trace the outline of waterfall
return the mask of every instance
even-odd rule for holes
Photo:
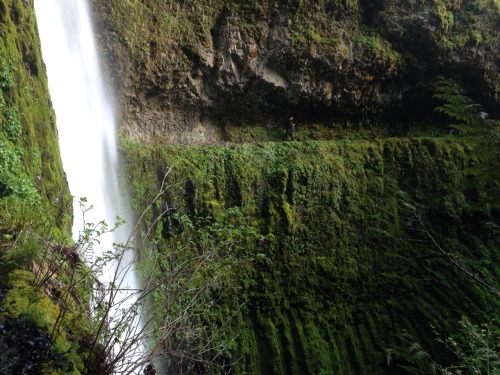
[[[126,243],[132,231],[132,216],[127,195],[119,185],[118,170],[119,165],[115,131],[115,116],[112,99],[105,87],[95,44],[89,7],[85,0],[35,0],[35,5],[43,58],[47,68],[49,89],[57,119],[60,146],[64,168],[72,195],[75,196],[73,238],[77,240],[84,224],[78,198],[85,197],[94,208],[85,213],[85,222],[97,223],[104,219],[112,228],[118,216],[128,222],[110,235],[101,236],[99,248],[94,249],[96,257],[105,251],[113,250],[113,243]],[[112,281],[116,270],[120,275],[120,281],[114,283],[120,288],[129,290],[120,293],[117,298],[126,300],[125,304],[114,310],[115,315],[121,313],[118,308],[128,308],[133,305],[140,286],[136,272],[129,265],[134,261],[134,251],[127,251],[120,268],[115,260],[99,278],[105,287]],[[137,342],[127,353],[124,360],[117,366],[116,373],[133,373],[133,368],[126,362],[138,362],[144,347],[143,342]],[[140,329],[140,323],[134,321],[135,329]],[[113,357],[118,349],[114,348]],[[126,334],[136,334],[130,331]]]

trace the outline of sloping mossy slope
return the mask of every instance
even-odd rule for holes
[[[63,243],[70,238],[72,219],[72,200],[64,173],[59,149],[55,117],[49,94],[46,71],[42,59],[33,0],[0,0],[0,306],[0,322],[2,329],[0,336],[0,374],[27,373],[76,374],[83,369],[83,350],[77,345],[89,340],[85,318],[72,319],[82,312],[75,307],[74,315],[70,312],[65,316],[60,314],[65,305],[62,288],[67,286],[69,278],[66,273],[71,267],[66,268],[69,258],[62,260],[62,247],[53,242]],[[57,267],[58,275],[53,274]],[[44,283],[40,281],[48,276]]]
[[[14,210],[12,197],[18,202],[36,203],[46,220],[54,217],[59,229],[71,231],[71,198],[65,178],[60,155],[54,113],[50,101],[46,73],[42,60],[33,4],[33,0],[25,1],[18,0],[12,1],[0,0],[0,202],[2,206],[0,214],[4,226],[10,220],[3,215]]]
[[[364,142],[293,142],[204,147],[147,146],[126,143],[123,148],[136,210],[142,210],[154,199],[168,170],[167,188],[149,217],[148,225],[168,207],[175,207],[180,214],[188,216],[196,228],[219,223],[218,228],[241,229],[240,246],[234,248],[234,264],[225,276],[236,290],[220,291],[221,302],[212,307],[204,324],[216,326],[233,314],[242,302],[246,302],[231,323],[220,359],[229,362],[240,359],[233,367],[235,373],[270,374],[371,374],[398,373],[397,358],[389,365],[385,350],[397,344],[397,336],[405,328],[436,358],[445,363],[453,358],[436,343],[431,324],[445,337],[454,331],[461,314],[480,322],[494,318],[499,307],[499,300],[455,267],[432,242],[416,219],[415,211],[439,245],[491,284],[497,285],[500,276],[498,242],[486,223],[499,220],[498,200],[489,200],[498,189],[498,178],[484,173],[487,169],[471,148],[453,140],[404,138]],[[164,217],[159,220],[157,248],[166,258],[173,241],[197,242],[196,234],[186,229],[172,230],[172,222]],[[236,206],[241,215],[228,215]],[[183,251],[197,251],[195,247],[184,246]]]

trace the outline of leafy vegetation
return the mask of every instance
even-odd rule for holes
[[[448,116],[447,121],[451,119],[459,123],[449,125],[452,129],[452,133],[468,136],[468,143],[476,145],[476,156],[482,160],[482,167],[479,169],[472,165],[470,167],[469,172],[474,174],[482,181],[495,181],[500,159],[499,137],[500,131],[500,121],[488,118],[488,114],[482,111],[482,107],[467,96],[462,88],[454,80],[439,77],[437,85],[435,97],[445,103],[436,107],[436,111],[443,113]],[[490,192],[483,197],[485,199],[498,199],[498,187],[494,183]]]
[[[0,242],[0,286],[5,292],[1,299],[2,309],[0,316],[1,322],[10,321],[10,326],[4,332],[1,342],[4,346],[9,331],[15,328],[14,322],[21,322],[24,330],[33,329],[38,330],[40,337],[34,336],[30,340],[47,340],[46,347],[33,355],[39,355],[33,365],[36,371],[53,371],[50,373],[79,374],[84,370],[82,347],[89,338],[87,316],[82,315],[81,303],[74,294],[71,298],[71,307],[63,305],[66,299],[64,291],[70,274],[75,266],[75,255],[60,245],[55,245],[54,240],[62,241],[64,238],[57,238],[57,231],[50,234],[52,229],[56,228],[53,221],[43,217],[40,212],[25,202],[26,210],[18,210],[23,206],[19,203],[6,207],[2,206],[2,212],[10,212],[2,217],[4,226],[12,229],[8,232],[4,232]],[[11,364],[11,359],[3,355],[2,360],[6,372]],[[44,232],[46,237],[40,237],[36,232]]]
[[[50,333],[60,308],[53,298],[41,289],[39,277],[45,273],[47,262],[61,256],[44,241],[55,241],[67,244],[71,223],[71,212],[67,204],[71,201],[60,160],[54,116],[49,99],[45,72],[42,64],[32,2],[14,1],[10,2],[0,1],[0,283],[2,310],[0,319],[11,327],[19,327],[19,341],[23,340],[22,335],[30,330],[39,333],[35,345],[50,345],[45,335]],[[39,349],[45,353],[44,371],[57,370],[61,373],[77,373],[82,363],[73,334],[67,326],[53,337],[55,343],[49,348]],[[4,362],[6,353],[13,350],[4,346],[6,336],[2,336],[1,371],[7,371],[8,362]],[[55,279],[51,278],[44,286],[50,291],[56,292]]]
[[[376,31],[372,29],[366,27],[362,27],[361,31],[357,37],[357,41],[363,48],[366,58],[371,59],[375,58],[382,61],[386,61],[392,66],[400,62],[401,57],[398,52],[394,50],[389,42],[376,33]]]
[[[451,51],[461,49],[470,46],[491,48],[499,36],[488,34],[484,26],[488,24],[497,22],[498,12],[498,1],[488,1],[478,0],[468,2],[465,4],[453,1],[436,1],[435,13],[439,20],[442,28],[441,39],[441,43],[444,48]]]
[[[443,344],[456,358],[456,364],[445,366],[431,356],[415,339],[412,335],[405,331],[399,336],[400,346],[395,347],[388,350],[388,361],[399,361],[399,365],[407,374],[439,374],[448,375],[473,374],[496,374],[500,368],[499,344],[500,336],[500,330],[496,321],[479,325],[474,325],[468,318],[464,317],[460,320],[458,330],[451,336],[445,339],[437,332],[437,341]]]
[[[464,134],[476,134],[489,135],[489,138],[494,139],[500,125],[499,122],[488,118],[488,114],[483,111],[481,105],[475,102],[465,94],[464,90],[453,80],[440,77],[437,84],[436,93],[434,97],[442,100],[446,103],[435,108],[437,111],[445,114],[460,123],[448,125]]]

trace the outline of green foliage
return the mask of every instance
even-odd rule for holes
[[[500,369],[500,328],[494,319],[480,325],[474,324],[466,317],[462,317],[459,322],[457,330],[450,337],[444,338],[439,332],[435,331],[436,339],[441,344],[454,356],[456,364],[449,366],[445,365],[439,360],[434,359],[416,340],[412,334],[404,329],[398,336],[399,344],[387,350],[387,360],[389,365],[395,365],[402,368],[407,374],[435,374],[450,375],[473,374],[497,374]]]
[[[477,153],[485,161],[489,159],[490,171],[495,171],[498,166],[498,146],[500,138],[500,121],[488,118],[488,114],[483,111],[481,106],[465,95],[464,90],[453,80],[439,77],[436,90],[434,97],[445,102],[444,104],[435,108],[436,111],[443,113],[454,120],[459,122],[448,126],[457,130],[462,134],[474,137],[479,145]],[[483,168],[482,174],[488,173],[487,179],[490,177],[487,168]]]
[[[237,282],[237,275],[246,274],[248,262],[263,262],[251,249],[260,241],[272,242],[272,238],[259,235],[256,228],[246,224],[243,213],[239,208],[235,207],[215,217],[191,219],[184,215],[180,216],[174,212],[166,212],[162,215],[154,242],[159,251],[150,252],[149,256],[144,258],[141,268],[147,273],[153,272],[152,279],[159,284],[152,294],[153,298],[148,310],[148,316],[154,317],[154,330],[157,340],[162,343],[170,362],[187,369],[196,364],[205,363],[204,366],[216,368],[221,361],[234,361],[232,343],[231,318],[226,314],[237,315],[246,298],[238,292],[241,288]],[[212,363],[211,358],[219,358]],[[224,297],[225,304],[220,304]]]
[[[420,343],[416,342],[412,334],[405,330],[403,330],[397,337],[400,342],[399,346],[392,347],[386,351],[388,365],[393,366],[396,361],[397,366],[403,369],[405,373],[417,375],[424,374],[436,374],[440,373],[438,364],[434,361],[429,353],[422,347]]]
[[[36,26],[36,20],[32,3],[17,0],[10,2],[0,1],[0,225],[0,285],[3,290],[8,290],[2,302],[1,319],[15,319],[23,324],[36,327],[45,333],[54,333],[53,328],[58,325],[58,317],[62,308],[62,301],[51,298],[50,293],[59,294],[59,287],[66,282],[65,275],[54,276],[54,270],[61,267],[61,255],[51,247],[56,234],[61,243],[68,242],[71,226],[71,207],[67,204],[72,200],[66,183],[60,158],[53,111],[50,105],[45,69],[42,63]],[[59,358],[57,362],[74,363],[64,370],[53,363],[45,363],[44,373],[78,373],[82,369],[80,354],[74,355],[77,342],[85,337],[83,320],[72,320],[73,325],[67,320],[60,334],[52,336],[60,352],[47,350],[48,355]],[[76,326],[82,328],[75,337]],[[72,343],[67,340],[70,335]],[[38,368],[32,371],[42,371]]]
[[[48,216],[42,205],[38,201],[32,202],[28,199],[21,198],[11,194],[10,196],[0,199],[0,244],[7,246],[12,242],[17,243],[14,247],[16,250],[27,241],[30,241],[26,233],[33,233],[43,234],[48,240],[66,244],[73,241],[65,234],[63,234],[57,226],[55,218]],[[22,254],[25,251],[20,249]],[[20,259],[24,258],[21,254]],[[26,254],[31,253],[28,250]],[[20,262],[21,265],[26,263]],[[29,259],[28,255],[25,259]]]
[[[446,346],[458,359],[458,364],[447,367],[442,371],[446,374],[461,374],[465,373],[478,374],[497,374],[500,370],[500,327],[497,321],[493,319],[489,322],[477,325],[472,323],[468,318],[463,317],[459,322],[459,327],[458,331],[448,338],[444,339],[437,332],[438,340]]]
[[[65,233],[64,238],[71,230],[71,198],[65,179],[61,161],[53,111],[50,105],[47,80],[42,62],[36,25],[36,19],[33,8],[17,0],[8,4],[2,3],[0,26],[2,33],[0,40],[0,199],[16,203],[10,208],[11,212],[23,205],[23,199],[29,205],[38,204],[37,213],[44,212],[44,215],[37,215],[42,222],[47,221],[49,217],[55,217],[59,230]],[[5,212],[0,212],[1,217]]]
[[[481,106],[465,95],[464,90],[453,80],[440,77],[437,83],[435,98],[438,98],[446,103],[435,108],[436,111],[443,113],[460,123],[448,125],[466,134],[469,133],[477,133],[486,123],[485,119],[487,115],[481,110]]]
[[[12,262],[16,268],[29,268],[44,256],[45,250],[41,243],[33,236],[27,236],[23,233],[23,237],[17,241],[13,249],[9,252],[5,258],[6,262]]]
[[[438,40],[438,45],[448,54],[452,51],[457,51],[472,47],[484,48],[486,50],[498,43],[498,35],[489,31],[495,29],[498,12],[498,1],[481,0],[464,2],[444,0],[437,0],[433,2],[433,12],[438,22],[439,29],[433,34]]]
[[[5,90],[12,88],[15,84],[14,80],[13,71],[15,69],[12,64],[8,59],[5,46],[2,39],[0,39],[0,90],[1,89]],[[0,98],[2,95],[1,90],[0,91]]]
[[[38,192],[34,186],[33,182],[29,175],[25,172],[21,157],[19,154],[19,150],[15,150],[13,144],[0,138],[0,199],[10,195],[13,195],[26,200],[31,203],[35,203],[41,201]]]
[[[360,31],[356,38],[357,43],[363,48],[365,57],[371,60],[371,59],[375,58],[379,60],[385,61],[389,61],[391,65],[396,64],[401,58],[398,52],[394,50],[389,42],[381,37],[376,31],[365,26],[363,26]]]
[[[4,115],[7,121],[7,125],[3,130],[6,137],[9,141],[14,142],[18,140],[20,136],[22,131],[21,127],[21,123],[18,111],[13,107],[7,107],[4,111]]]
[[[4,92],[0,90],[0,193],[0,197],[4,197],[11,194],[27,199],[33,202],[38,199],[38,194],[25,170],[22,158],[24,151],[23,147],[14,148],[19,142],[22,131],[20,117],[18,110],[13,105],[7,105],[4,96]],[[1,39],[0,48],[0,89],[8,90],[13,88],[15,83],[13,73],[13,68],[10,62],[7,61],[5,45]]]
[[[0,286],[7,291],[2,301],[0,320],[15,319],[20,321],[28,327],[40,329],[51,341],[51,346],[47,348],[47,353],[56,352],[60,359],[54,364],[50,362],[48,353],[45,367],[59,373],[112,373],[115,363],[122,359],[122,354],[112,355],[110,351],[127,349],[133,344],[121,342],[123,332],[135,332],[135,326],[130,325],[137,313],[137,306],[128,308],[123,306],[125,300],[117,291],[125,287],[119,279],[110,281],[109,285],[99,284],[99,292],[93,293],[98,279],[110,266],[110,262],[116,262],[129,247],[125,245],[114,244],[114,248],[106,251],[98,257],[94,252],[95,245],[99,245],[103,237],[113,231],[104,221],[95,224],[87,222],[77,243],[70,247],[65,247],[53,241],[61,235],[56,231],[49,231],[55,227],[54,221],[45,224],[45,231],[41,227],[41,221],[35,214],[21,210],[19,203],[12,206],[13,198],[10,196],[9,215],[2,215],[0,266]],[[138,340],[137,336],[129,337],[123,335],[134,343]],[[82,259],[90,259],[88,266],[83,264]],[[120,312],[111,317],[110,309]],[[5,211],[5,207],[1,206],[0,214]],[[124,222],[118,218],[118,224]]]

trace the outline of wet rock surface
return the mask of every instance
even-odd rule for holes
[[[70,370],[62,355],[55,353],[51,349],[52,343],[51,336],[38,328],[30,327],[26,320],[25,316],[21,315],[18,319],[4,319],[0,320],[0,375],[32,375],[44,373],[44,370],[56,368]],[[0,307],[2,305],[2,300],[7,290],[0,290]],[[0,311],[3,311],[2,306]]]

